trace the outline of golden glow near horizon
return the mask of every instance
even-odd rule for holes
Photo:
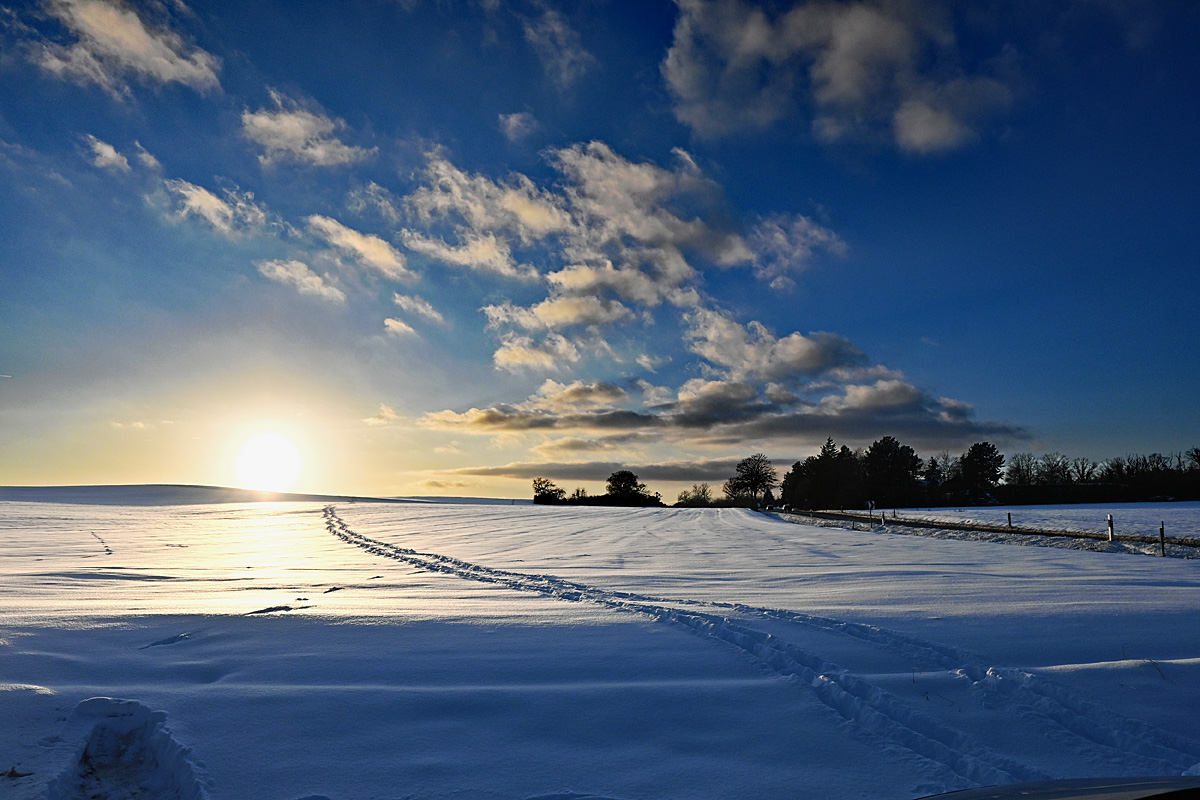
[[[299,478],[303,465],[300,452],[290,439],[280,434],[272,432],[261,432],[248,439],[240,449],[236,458],[235,473],[238,484],[241,488],[265,491],[285,492],[294,489]]]

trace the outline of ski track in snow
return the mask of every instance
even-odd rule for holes
[[[1200,762],[1200,743],[1115,713],[1035,674],[1015,668],[990,665],[970,652],[877,627],[789,611],[753,607],[740,604],[661,598],[600,588],[544,574],[530,574],[486,567],[445,555],[421,552],[367,537],[352,530],[330,505],[323,509],[326,529],[339,539],[375,555],[408,563],[418,568],[573,602],[584,602],[680,625],[692,632],[724,641],[758,660],[780,676],[793,677],[811,688],[817,698],[839,716],[873,735],[936,764],[968,782],[981,785],[1047,780],[1053,776],[1000,754],[962,732],[912,710],[898,697],[828,660],[723,614],[689,610],[699,607],[718,609],[744,617],[773,619],[852,637],[970,681],[973,690],[984,705],[1003,707],[1050,731],[1052,736],[1069,739],[1073,747],[1107,763],[1118,763],[1139,774],[1180,774]]]

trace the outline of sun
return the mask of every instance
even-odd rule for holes
[[[246,441],[238,453],[235,465],[235,473],[240,488],[280,492],[292,490],[301,472],[302,461],[299,451],[289,438],[277,433],[264,432],[255,435]]]

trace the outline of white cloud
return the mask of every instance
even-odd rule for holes
[[[746,0],[676,0],[680,10],[673,43],[661,68],[674,100],[676,117],[702,135],[717,136],[771,125],[811,101],[814,111],[811,128],[818,139],[829,141],[886,135],[905,151],[922,154],[957,148],[974,138],[976,124],[1009,104],[1008,88],[993,78],[963,73],[949,14],[933,3],[860,0],[839,3],[805,0],[774,16]]]
[[[593,142],[551,152],[548,159],[564,178],[561,186],[552,191],[539,188],[524,175],[513,175],[502,181],[465,173],[439,154],[430,154],[425,174],[426,184],[405,199],[417,219],[430,226],[448,224],[452,234],[443,239],[409,229],[401,234],[407,247],[442,260],[515,277],[537,277],[533,268],[517,264],[516,249],[538,246],[550,251],[538,254],[563,264],[545,277],[563,295],[615,295],[639,305],[654,306],[666,300],[680,306],[695,306],[700,297],[692,285],[699,274],[689,261],[689,253],[723,266],[752,265],[758,257],[740,235],[697,214],[697,208],[715,220],[723,220],[721,190],[705,176],[687,153],[677,149],[674,170],[624,159],[603,143]]]
[[[403,310],[439,324],[445,324],[445,317],[427,301],[419,297],[402,295],[398,293],[393,293],[393,302]]]
[[[564,191],[577,224],[563,248],[572,263],[551,278],[561,286],[576,286],[578,291],[594,287],[612,289],[627,299],[653,306],[665,299],[684,306],[692,302],[684,287],[698,276],[685,251],[722,266],[750,263],[754,256],[740,235],[713,223],[722,216],[715,212],[709,219],[681,209],[720,209],[722,202],[720,188],[705,176],[686,152],[675,149],[676,169],[670,170],[648,163],[635,163],[621,157],[603,143],[593,142],[555,151],[551,160],[568,181]]]
[[[842,256],[846,251],[846,244],[836,233],[807,217],[800,215],[789,216],[778,215],[764,220],[755,226],[749,237],[749,244],[756,256],[754,270],[757,278],[771,280],[787,280],[786,275],[801,272],[809,266],[815,252],[821,250]]]
[[[897,379],[879,380],[869,385],[851,385],[845,386],[841,395],[832,395],[823,399],[822,407],[829,411],[878,411],[918,408],[927,403],[927,395],[907,382]]]
[[[599,328],[627,322],[665,302],[685,310],[702,304],[699,265],[752,268],[763,279],[785,280],[784,273],[800,271],[817,251],[843,252],[844,244],[836,234],[805,216],[778,216],[762,221],[744,237],[730,216],[721,190],[684,150],[675,150],[672,169],[626,159],[599,141],[550,151],[547,158],[562,178],[553,189],[541,189],[524,175],[511,175],[499,181],[461,171],[440,153],[429,154],[423,185],[403,200],[425,231],[402,230],[401,239],[409,249],[450,263],[512,277],[539,278],[537,271],[519,262],[528,251],[528,261],[551,267],[543,274],[551,296],[526,306],[504,301],[484,307],[491,328],[504,330],[494,361],[503,368],[550,368],[563,362],[564,353],[517,333],[552,331],[578,325]],[[617,357],[594,329],[596,354]],[[445,239],[435,235],[448,229]]]
[[[266,212],[254,202],[253,193],[224,189],[220,197],[207,189],[181,179],[168,179],[162,184],[175,202],[176,209],[173,216],[177,219],[188,217],[199,217],[224,236],[232,238],[236,236],[261,230],[267,220]]]
[[[352,258],[361,265],[374,270],[385,277],[394,280],[408,280],[417,277],[407,269],[404,257],[395,247],[376,235],[358,232],[331,218],[319,215],[311,215],[305,219],[310,229],[338,250]]]
[[[49,0],[44,6],[47,12],[65,26],[77,40],[70,44],[42,42],[36,50],[37,61],[42,68],[60,77],[85,84],[94,83],[118,97],[129,93],[126,78],[131,76],[147,82],[162,84],[179,83],[203,91],[218,87],[219,59],[202,49],[190,46],[165,24],[156,26],[148,25],[134,9],[122,3],[105,0]]]
[[[862,352],[845,338],[831,333],[815,333],[807,337],[797,332],[778,338],[759,323],[753,321],[744,326],[725,314],[707,309],[696,309],[685,317],[689,327],[686,333],[690,350],[726,371],[732,380],[752,378],[777,380],[815,374],[835,367],[856,365],[865,361]]]
[[[319,166],[336,166],[357,163],[371,157],[376,150],[346,145],[332,134],[346,127],[344,122],[304,108],[272,89],[271,96],[275,106],[275,110],[244,111],[242,115],[243,135],[265,149],[259,160],[265,165],[288,159]]]
[[[640,354],[635,358],[635,363],[650,372],[655,372],[667,359],[659,357],[654,357],[647,354]]]
[[[134,142],[137,149],[136,159],[143,167],[152,171],[157,172],[161,169],[161,165],[157,158],[143,147],[139,142]]]
[[[527,308],[508,303],[486,306],[482,309],[489,320],[489,326],[515,325],[528,330],[543,330],[561,328],[577,325],[602,325],[632,319],[633,313],[619,301],[602,299],[592,296],[577,297],[553,297]]]
[[[654,277],[633,266],[614,267],[610,264],[599,266],[574,265],[546,275],[547,279],[553,286],[563,291],[582,294],[589,293],[600,293],[609,290],[632,302],[647,306],[655,306],[662,302],[665,296],[674,296],[673,291],[679,287],[669,285],[665,286],[656,281]]]
[[[635,382],[642,394],[643,406],[650,407],[661,405],[672,402],[676,399],[676,395],[675,391],[665,386],[657,386],[643,379],[640,379]]]
[[[539,18],[524,21],[525,37],[538,56],[548,77],[561,89],[570,88],[596,60],[582,45],[579,35],[557,11],[546,9]]]
[[[896,140],[901,149],[920,155],[953,149],[975,140],[979,135],[968,123],[973,119],[986,117],[1011,105],[1011,93],[1005,85],[996,80],[983,77],[955,79],[939,85],[928,85],[917,95],[901,104],[894,113],[893,124]]]
[[[118,152],[113,146],[90,135],[85,135],[92,154],[92,165],[98,168],[115,170],[121,172],[130,172],[131,168],[126,157]]]
[[[438,154],[429,154],[425,174],[426,184],[406,198],[406,202],[420,220],[448,219],[462,231],[474,235],[510,233],[526,244],[569,229],[573,223],[562,199],[538,188],[525,176],[517,175],[507,182],[493,181],[485,177],[466,173]]]
[[[661,67],[664,79],[675,100],[674,112],[678,119],[703,135],[720,136],[746,128],[761,128],[777,120],[788,112],[792,105],[793,73],[779,68],[780,53],[767,58],[767,47],[774,34],[773,27],[763,11],[736,0],[676,0],[680,10],[674,31],[674,39]]]
[[[974,133],[946,109],[937,109],[920,100],[908,100],[895,111],[894,119],[897,142],[903,150],[923,154],[954,148],[971,138]]]
[[[582,357],[580,350],[576,345],[559,334],[551,334],[540,342],[536,342],[530,337],[512,334],[507,334],[502,337],[500,346],[493,355],[493,362],[497,368],[512,372],[527,370],[551,370],[560,368],[568,364],[577,363]]]
[[[499,126],[501,131],[510,142],[518,142],[523,140],[539,129],[539,123],[532,114],[525,112],[499,114]]]
[[[423,490],[438,492],[445,490],[450,490],[469,489],[477,486],[478,484],[474,482],[446,480],[432,479],[425,479],[417,482],[415,485]]]
[[[400,236],[408,249],[431,257],[449,264],[526,280],[538,278],[536,270],[532,266],[516,264],[507,243],[490,232],[480,234],[469,232],[460,233],[459,237],[461,244],[456,247],[436,238],[427,237],[412,230],[403,230]]]
[[[347,298],[342,291],[329,283],[321,276],[312,271],[308,265],[296,260],[262,260],[254,263],[261,275],[270,280],[293,288],[301,294],[309,295],[335,302],[344,302]]]
[[[678,149],[673,151],[678,164],[675,170],[669,170],[647,162],[632,162],[620,156],[604,143],[592,142],[558,150],[553,153],[553,163],[569,181],[567,195],[576,214],[587,222],[591,232],[609,239],[628,236],[647,245],[693,245],[721,263],[730,263],[749,256],[736,236],[715,231],[699,218],[684,218],[670,208],[669,201],[685,197],[702,203],[715,201],[720,189],[705,177],[688,153]]]
[[[416,331],[408,324],[400,320],[393,318],[388,318],[384,320],[384,326],[387,333],[397,336],[417,336]]]
[[[548,378],[521,408],[542,409],[560,412],[583,408],[592,408],[607,407],[629,400],[629,394],[623,389],[610,383],[579,380],[566,385]]]
[[[400,417],[394,409],[385,404],[380,403],[378,412],[374,416],[362,419],[362,423],[372,427],[383,427],[393,425],[400,421]]]
[[[364,187],[360,187],[350,192],[347,198],[347,209],[360,214],[368,210],[373,210],[393,225],[399,223],[401,219],[398,199],[389,190],[372,181]]]
[[[425,427],[495,436],[532,437],[531,446],[555,453],[601,449],[578,437],[546,441],[546,434],[569,432],[619,445],[665,440],[699,446],[758,447],[764,442],[819,443],[828,436],[849,437],[853,446],[888,433],[911,441],[944,446],[986,436],[993,440],[1026,437],[1022,429],[1002,423],[976,422],[970,405],[948,398],[935,398],[884,367],[867,365],[861,353],[846,340],[827,334],[775,337],[755,323],[745,327],[716,315],[700,321],[715,330],[703,341],[716,365],[708,377],[693,377],[675,389],[635,379],[628,388],[598,380],[546,381],[523,401],[458,411],[448,409],[423,415],[416,423]],[[570,363],[553,351],[554,343],[511,334],[506,337],[507,370],[550,369]],[[836,366],[840,361],[864,361],[857,367]]]

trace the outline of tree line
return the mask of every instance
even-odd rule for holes
[[[652,506],[665,506],[659,493],[650,493],[645,486],[631,470],[620,470],[611,474],[607,480],[605,495],[589,495],[584,488],[578,487],[569,495],[561,488],[548,479],[539,477],[533,479],[533,500],[534,504],[569,505],[627,506],[639,507]]]
[[[1070,458],[1058,452],[1035,455],[1024,451],[1007,458],[990,442],[977,442],[957,456],[946,451],[925,459],[892,436],[885,436],[865,448],[852,449],[829,438],[816,455],[797,461],[781,480],[767,456],[759,452],[739,461],[731,478],[721,488],[722,498],[706,483],[698,483],[678,495],[675,507],[736,506],[767,507],[779,504],[795,509],[862,509],[871,504],[880,508],[977,504],[1029,504],[1200,499],[1200,446],[1171,454],[1129,455],[1095,462],[1085,458]],[[610,475],[604,495],[589,496],[581,487],[569,495],[546,478],[534,478],[534,503],[594,505],[663,506],[659,493],[650,494],[632,471],[622,470]]]
[[[1172,454],[1129,455],[1096,462],[1083,457],[1071,458],[1057,452],[1036,455],[1022,451],[1007,458],[990,442],[977,442],[957,456],[946,452],[924,459],[893,436],[885,436],[864,449],[853,450],[829,438],[817,454],[795,463],[781,481],[780,502],[796,509],[861,509],[873,502],[876,507],[903,507],[978,504],[1031,504],[1200,499],[1200,446]]]

